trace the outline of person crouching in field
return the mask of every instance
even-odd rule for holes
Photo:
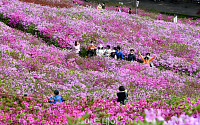
[[[149,56],[144,56],[146,57],[144,58],[140,53],[139,51],[139,54],[141,58],[142,59],[144,64],[149,64],[147,65],[152,66],[150,65],[151,61],[156,57],[154,56],[150,58]],[[148,53],[146,54],[147,55],[148,55]],[[150,55],[151,54],[149,54],[149,55]]]
[[[124,105],[128,103],[128,98],[127,89],[126,91],[124,86],[120,86],[119,89],[120,93],[119,91],[117,94],[118,97],[117,102],[119,102]]]
[[[57,102],[60,103],[64,101],[64,99],[59,95],[59,91],[57,90],[54,91],[55,96],[53,98],[53,96],[49,98],[49,103],[53,103],[56,104]]]

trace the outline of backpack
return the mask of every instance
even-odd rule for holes
[[[125,91],[125,97],[126,97],[124,101],[125,106],[127,103],[128,105],[129,100],[127,98],[127,93]]]

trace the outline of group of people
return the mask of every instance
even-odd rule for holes
[[[92,57],[92,56],[96,55],[100,57],[110,57],[115,59],[119,59],[122,60],[124,58],[123,53],[120,46],[115,47],[112,49],[111,50],[110,45],[107,45],[105,49],[104,48],[102,44],[101,43],[97,50],[96,48],[95,50],[94,42],[92,40],[91,43],[88,47],[87,50],[87,55],[88,57]],[[146,55],[144,56],[141,55],[139,51],[139,56],[140,56],[144,64],[147,64],[151,66],[152,67],[154,66],[152,62],[152,61],[155,57],[156,56],[150,57],[150,53],[146,53]],[[130,61],[137,61],[136,58],[134,51],[134,49],[130,49],[130,54],[129,52],[127,60]],[[75,52],[78,54],[80,51],[80,42],[79,44],[76,40],[75,44],[74,49],[75,47]]]
[[[126,91],[124,86],[120,86],[119,88],[119,92],[117,94],[117,98],[118,96],[117,102],[119,102],[124,105],[128,103],[129,102],[128,97],[127,89]],[[53,104],[64,102],[62,101],[66,101],[59,95],[59,91],[57,90],[54,91],[54,96],[51,96],[49,99],[49,103],[55,103]]]
[[[119,6],[116,6],[116,11],[118,12],[122,12],[122,11]],[[129,8],[128,12],[129,14],[133,14],[133,12],[131,8]]]

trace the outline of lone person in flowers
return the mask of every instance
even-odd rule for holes
[[[147,64],[152,67],[150,64],[151,64],[151,61],[156,57],[154,56],[150,58],[150,53],[147,53],[145,57],[145,59],[140,53],[139,51],[139,54],[141,58],[142,59],[144,64]]]
[[[88,48],[87,55],[91,57],[91,56],[95,55],[94,54],[95,47],[92,40],[91,43],[91,44]]]
[[[105,9],[105,3],[102,3],[102,9]]]
[[[49,98],[49,103],[53,103],[56,104],[57,102],[60,103],[64,101],[62,97],[59,95],[59,91],[57,90],[54,91],[55,96],[53,98],[53,96]]]
[[[129,8],[128,13],[131,14],[132,14],[132,10],[133,9]]]
[[[120,86],[119,88],[119,92],[117,94],[118,97],[117,102],[119,102],[124,105],[127,103],[128,103],[128,96],[127,89],[126,91],[124,86]]]
[[[135,56],[133,48],[132,50],[131,48],[130,53],[128,56],[128,61],[136,61],[136,57]]]
[[[117,52],[116,50],[117,59],[118,59],[122,60],[123,58],[123,54],[121,50],[120,46],[117,46]]]

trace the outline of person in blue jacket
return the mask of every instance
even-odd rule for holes
[[[116,50],[117,59],[118,59],[122,60],[123,58],[123,54],[121,50],[120,46],[117,46],[117,52]]]
[[[59,91],[57,90],[54,91],[55,96],[53,98],[53,96],[49,98],[49,103],[54,103],[55,105],[58,101],[60,103],[64,101],[62,97],[59,95]]]

